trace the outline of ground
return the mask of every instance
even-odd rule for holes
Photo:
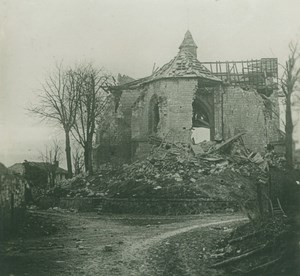
[[[111,276],[120,275],[225,275],[218,271],[209,270],[208,266],[214,261],[214,249],[217,243],[236,226],[247,221],[241,214],[206,214],[190,216],[166,216],[98,215],[94,213],[73,213],[57,210],[53,211],[31,211],[27,214],[30,226],[24,229],[20,237],[0,243],[0,275],[107,275]]]

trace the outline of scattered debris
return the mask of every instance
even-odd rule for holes
[[[276,163],[276,154],[268,153],[265,157],[258,153],[254,153],[245,148],[242,138],[244,133],[240,133],[223,142],[211,141],[204,141],[197,145],[189,145],[182,143],[174,143],[152,136],[149,141],[154,145],[151,153],[146,159],[116,167],[109,164],[103,165],[96,175],[90,176],[83,174],[62,182],[60,186],[51,190],[48,194],[57,197],[75,197],[142,198],[197,198],[223,200],[253,200],[256,196],[256,182],[267,183],[268,178],[266,172],[267,168],[264,164],[272,160]]]
[[[112,252],[113,250],[113,249],[112,245],[105,245],[104,247],[104,251],[107,252]]]
[[[200,155],[205,154],[205,152],[200,144],[196,144],[198,145],[191,145],[193,151],[195,155]]]
[[[262,221],[256,220],[255,223],[248,223],[239,227],[221,242],[218,249],[214,249],[217,253],[222,252],[226,253],[216,257],[217,261],[210,267],[225,270],[226,274],[231,275],[274,275],[279,271],[284,272],[279,275],[295,275],[289,271],[284,269],[292,269],[292,263],[298,258],[295,254],[297,245],[294,244],[295,240],[295,232],[293,232],[288,220],[284,216],[280,216]],[[230,251],[226,251],[229,245],[232,250]]]

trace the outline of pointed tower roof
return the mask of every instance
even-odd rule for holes
[[[181,50],[174,59],[173,59],[168,63],[163,66],[158,70],[151,75],[152,79],[166,78],[175,77],[197,77],[207,79],[214,81],[220,81],[220,79],[215,76],[204,66],[198,61],[196,56],[189,51],[183,51]]]
[[[183,40],[179,48],[180,49],[186,48],[189,47],[193,47],[198,48],[189,30],[186,31],[188,32],[186,32]]]

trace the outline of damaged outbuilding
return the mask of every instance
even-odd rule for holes
[[[155,70],[151,76],[117,86],[111,87],[113,98],[110,111],[110,127],[104,130],[99,127],[94,154],[94,163],[97,168],[104,162],[130,162],[144,157],[148,154],[152,147],[149,141],[149,136],[156,136],[166,141],[193,144],[205,139],[223,141],[241,132],[247,132],[244,136],[245,146],[253,151],[264,152],[266,145],[279,139],[279,110],[276,85],[277,81],[277,59],[268,59],[234,62],[212,62],[201,63],[197,58],[197,47],[190,32],[188,30],[179,48],[177,56],[159,69]]]

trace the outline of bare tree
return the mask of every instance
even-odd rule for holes
[[[65,147],[68,175],[70,178],[72,175],[72,168],[71,153],[70,136],[71,130],[75,124],[79,101],[79,89],[76,88],[81,84],[77,83],[79,79],[75,77],[74,71],[70,69],[66,70],[59,64],[55,69],[54,73],[49,76],[42,85],[40,100],[37,106],[28,109],[33,113],[43,119],[55,122],[64,130],[65,136]]]
[[[284,67],[284,71],[281,80],[281,87],[285,97],[285,130],[286,159],[288,168],[293,168],[293,136],[294,124],[292,116],[293,96],[296,91],[299,80],[300,74],[300,69],[298,66],[298,61],[300,57],[298,50],[298,45],[296,44],[290,43],[289,47],[290,53]]]
[[[50,187],[54,187],[56,178],[56,174],[59,164],[59,162],[61,158],[61,149],[57,140],[53,140],[51,145],[49,146],[47,145],[44,152],[41,152],[41,158],[44,164],[44,167],[47,172],[49,180],[50,186]]]
[[[89,64],[90,65],[78,67],[76,71],[76,77],[80,79],[78,88],[77,86],[80,97],[76,121],[73,127],[72,133],[77,142],[81,145],[84,151],[84,158],[85,170],[91,174],[93,171],[92,161],[93,139],[96,127],[96,121],[103,113],[106,107],[107,102],[108,88],[113,82],[111,75],[105,74],[102,70],[98,70]]]
[[[74,174],[77,175],[81,173],[83,171],[84,167],[84,161],[82,149],[78,147],[75,147],[74,151],[73,149],[73,155],[72,153],[73,160]]]

